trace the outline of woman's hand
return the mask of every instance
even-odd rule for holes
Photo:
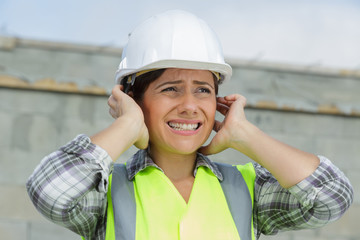
[[[217,133],[212,140],[209,145],[206,146],[199,149],[200,152],[207,155],[218,153],[228,148],[233,148],[238,149],[239,144],[243,141],[243,134],[241,130],[243,125],[247,122],[244,111],[244,108],[246,104],[246,98],[238,94],[234,94],[223,97],[217,97],[217,111],[226,117],[224,119],[222,122],[215,120],[214,129]]]
[[[110,115],[115,119],[120,119],[124,125],[128,124],[130,125],[126,128],[131,131],[126,134],[134,133],[135,140],[134,145],[139,148],[143,149],[147,147],[149,138],[148,130],[144,122],[144,116],[142,111],[139,105],[127,94],[123,92],[123,85],[116,85],[112,90],[112,95],[108,98],[109,111]]]
[[[112,92],[108,100],[109,110],[110,115],[115,119],[128,114],[142,115],[141,116],[143,120],[143,118],[142,112],[138,105],[130,96],[123,92],[123,88],[125,88],[121,85],[117,85],[113,87]]]
[[[111,115],[115,120],[111,125],[93,136],[91,136],[91,141],[104,149],[114,161],[125,151],[131,146],[134,145],[141,149],[145,149],[148,145],[149,137],[148,130],[144,122],[144,116],[140,107],[131,97],[122,91],[123,86],[117,85],[112,89],[112,94],[108,100],[108,104],[110,107],[109,111]]]
[[[237,150],[246,155],[270,171],[284,188],[290,187],[298,183],[313,173],[319,164],[319,159],[314,155],[292,147],[273,138],[263,132],[245,119],[244,108],[247,99],[240,95],[234,94],[222,98],[218,98],[217,110],[225,116],[223,122],[215,122],[214,129],[217,133],[208,146],[200,148],[199,151],[204,154],[214,154],[222,151],[229,147]]]

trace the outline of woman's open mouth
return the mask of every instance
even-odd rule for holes
[[[168,125],[173,129],[177,131],[193,131],[197,130],[200,126],[202,124],[198,123],[189,123],[191,124],[184,123],[172,122],[168,122]]]

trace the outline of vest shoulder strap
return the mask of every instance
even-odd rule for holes
[[[227,201],[228,206],[233,218],[235,224],[240,235],[241,240],[249,240],[253,239],[252,209],[252,198],[247,184],[242,174],[238,168],[234,166],[228,164],[220,163],[215,163],[223,175],[223,179],[220,183]]]
[[[107,223],[116,226],[112,233],[106,233],[106,240],[135,240],[136,226],[136,203],[135,199],[133,182],[128,180],[127,175],[126,168],[125,164],[114,164],[114,168],[111,181],[111,189],[107,190],[111,192],[110,200],[116,199],[117,204],[111,204],[113,209],[109,209],[117,214],[112,214],[112,216],[109,216],[109,210],[108,211],[108,218],[111,217],[113,218],[113,222],[107,220]],[[108,200],[109,203],[109,197]]]

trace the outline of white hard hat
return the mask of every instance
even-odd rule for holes
[[[224,61],[221,45],[216,35],[208,25],[201,19],[194,15],[184,11],[176,10],[172,10],[152,17],[140,24],[129,36],[128,42],[123,51],[122,58],[117,71],[115,80],[117,84],[125,77],[139,72],[153,69],[170,68],[179,68],[208,70],[219,73],[221,77],[221,81],[230,79],[232,72],[231,66]]]

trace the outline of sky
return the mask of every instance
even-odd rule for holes
[[[337,68],[353,70],[360,70],[360,0],[300,0],[296,1],[284,0],[177,0],[71,0],[54,1],[46,0],[0,0],[0,35],[31,39],[97,45],[101,46],[122,47],[126,44],[128,34],[140,23],[151,16],[167,10],[176,9],[186,10],[195,14],[206,21],[217,34],[222,43],[224,54],[226,58],[254,61],[293,64],[304,66],[315,66]]]

